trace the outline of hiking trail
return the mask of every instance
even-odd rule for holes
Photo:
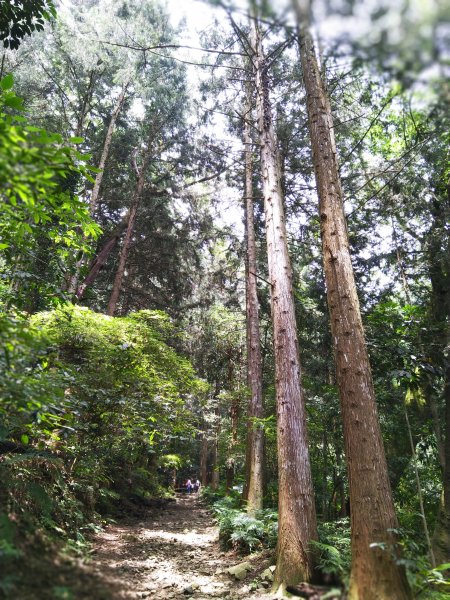
[[[91,559],[77,561],[77,572],[67,569],[66,576],[60,574],[59,585],[71,589],[74,600],[179,599],[191,597],[196,600],[248,598],[254,600],[270,600],[271,596],[263,589],[252,591],[250,583],[271,563],[266,552],[251,556],[251,568],[242,582],[226,573],[226,569],[247,560],[233,551],[221,551],[218,539],[218,529],[206,507],[199,503],[196,495],[178,495],[175,502],[168,502],[162,507],[149,509],[144,517],[126,519],[116,524],[109,525],[94,537]]]

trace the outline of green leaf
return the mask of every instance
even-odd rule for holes
[[[0,85],[3,90],[6,90],[11,89],[14,83],[14,79],[12,74],[8,74],[0,81]]]
[[[69,142],[75,144],[79,144],[83,142],[84,140],[84,138],[82,137],[78,137],[77,136],[69,138]]]
[[[21,440],[22,444],[27,445],[28,445],[29,441],[29,436],[25,434],[24,433],[21,437]]]
[[[450,570],[450,563],[444,563],[437,566],[432,569],[434,571],[441,571]]]
[[[4,102],[6,106],[19,110],[23,110],[23,99],[18,97],[14,95],[12,95],[5,98]]]

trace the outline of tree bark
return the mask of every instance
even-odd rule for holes
[[[108,257],[116,245],[121,236],[128,225],[129,212],[120,223],[116,227],[95,257],[91,262],[88,273],[82,284],[78,286],[76,293],[76,297],[80,300],[83,296],[87,288],[90,287],[95,280],[98,274],[104,265]]]
[[[432,545],[435,558],[437,564],[449,562],[450,556],[450,361],[447,357],[447,364],[445,370],[444,396],[445,400],[445,442],[444,446],[445,458],[445,466],[443,476],[443,490],[436,524],[432,540]],[[448,343],[450,347],[450,331],[447,335]]]
[[[98,167],[99,171],[96,175],[93,189],[91,195],[89,207],[89,213],[93,218],[97,207],[99,192],[103,177],[105,165],[108,157],[116,122],[119,115],[126,96],[126,91],[129,84],[126,82],[123,86],[111,116],[110,122],[108,128],[104,142],[100,161]],[[75,272],[72,276],[68,288],[68,292],[74,294],[78,297],[77,289],[80,277],[80,271],[85,260],[84,255],[77,262],[75,268]]]
[[[432,287],[432,299],[431,314],[432,322],[438,326],[437,344],[432,349],[433,358],[437,365],[442,367],[444,383],[443,393],[445,409],[445,420],[444,424],[445,434],[444,446],[443,485],[442,495],[435,529],[432,540],[433,549],[437,564],[449,562],[450,554],[450,237],[448,233],[448,224],[450,220],[450,181],[446,181],[437,186],[433,206],[433,223],[429,236],[428,258],[430,266],[430,276]]]
[[[237,388],[235,389],[236,385],[235,378],[235,364],[233,360],[235,352],[231,345],[228,352],[228,390],[231,395],[230,414],[231,436],[228,451],[228,457],[226,463],[226,495],[230,495],[234,482],[235,471],[236,463],[234,454],[238,441],[238,430],[240,410],[240,397],[239,382],[237,382]],[[236,357],[238,365],[241,361],[241,352],[239,351]]]
[[[211,487],[212,490],[216,490],[218,489],[220,477],[219,476],[218,457],[218,453],[219,437],[217,429],[216,429],[213,441],[212,453],[211,460],[212,464]]]
[[[300,4],[300,0],[294,0],[300,35],[299,45],[305,86],[313,159],[318,193],[325,278],[336,361],[337,379],[340,395],[349,482],[352,532],[352,565],[348,599],[353,600],[403,600],[412,598],[404,568],[395,561],[396,541],[393,531],[398,527],[395,513],[382,438],[379,423],[375,396],[350,254],[336,150],[330,104],[318,66],[311,35],[308,28],[308,15],[306,3]],[[377,544],[388,544],[389,548],[384,550]]]
[[[116,122],[124,103],[129,82],[128,81],[123,84],[121,92],[114,107],[108,127],[99,164],[98,167],[99,171],[96,176],[94,186],[92,190],[90,201],[90,206],[89,208],[91,216],[94,216],[97,207],[100,188],[102,181],[105,167],[109,154]]]
[[[114,281],[112,290],[107,309],[107,314],[113,317],[116,311],[117,304],[120,294],[130,247],[134,230],[135,222],[143,191],[145,185],[146,173],[150,158],[153,134],[148,141],[146,150],[144,151],[143,163],[138,173],[136,187],[132,198],[127,227],[123,244],[120,255],[119,262]]]
[[[310,579],[313,571],[313,555],[310,548],[310,542],[317,539],[316,515],[306,428],[306,417],[301,382],[299,354],[292,282],[292,272],[288,250],[277,142],[272,120],[266,62],[264,57],[260,33],[254,19],[252,25],[253,62],[255,73],[258,125],[260,137],[263,194],[264,198],[269,278],[271,285],[271,304],[274,344],[277,417],[277,441],[279,492],[279,528],[274,586],[282,591],[288,586],[295,586],[298,582]]]
[[[262,380],[262,364],[259,325],[259,309],[257,291],[257,273],[256,244],[254,222],[252,142],[249,121],[251,117],[251,93],[248,89],[243,129],[245,172],[245,229],[247,246],[246,275],[246,306],[247,328],[247,378],[250,395],[248,407],[245,499],[247,503],[247,510],[250,515],[263,508],[264,438],[264,432],[261,426],[254,422],[254,418],[263,419]]]
[[[205,423],[203,428],[202,435],[200,455],[200,480],[203,487],[207,486],[208,482],[208,475],[207,477],[208,472],[207,468],[208,450],[208,440],[206,428],[206,424]]]

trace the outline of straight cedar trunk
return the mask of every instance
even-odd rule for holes
[[[337,379],[340,395],[349,482],[352,541],[352,565],[348,598],[352,600],[404,600],[412,598],[404,568],[395,561],[396,540],[392,531],[398,527],[392,496],[371,373],[350,255],[329,99],[322,81],[308,24],[307,8],[297,0],[293,0],[299,23],[301,60],[306,93],[312,152],[318,193],[325,278],[336,361]],[[389,544],[387,551],[370,545],[379,543]]]
[[[279,501],[279,527],[277,551],[277,562],[273,586],[283,592],[285,588],[311,578],[313,571],[313,557],[310,547],[310,542],[317,539],[316,515],[307,437],[305,408],[301,384],[299,355],[292,283],[292,272],[288,252],[277,142],[272,120],[268,85],[267,68],[264,57],[260,33],[254,19],[252,26],[253,59],[255,74],[258,123],[260,138],[263,193],[264,198],[269,276],[271,287],[271,305],[274,341],[276,402],[277,406],[277,438]]]
[[[236,462],[234,456],[236,447],[238,443],[238,430],[240,410],[240,405],[239,386],[236,391],[233,391],[234,383],[234,373],[235,371],[233,359],[233,350],[231,346],[228,355],[228,387],[231,392],[230,416],[231,432],[231,437],[228,450],[228,457],[226,463],[226,495],[229,495],[233,487],[234,481]],[[239,363],[241,359],[240,352],[237,357]]]
[[[429,237],[429,245],[428,252],[430,267],[430,276],[432,287],[432,300],[431,315],[433,322],[438,324],[439,330],[436,337],[438,342],[432,349],[436,355],[432,358],[436,364],[442,366],[444,383],[444,391],[445,415],[444,428],[445,438],[443,446],[443,485],[442,496],[432,542],[435,557],[438,564],[450,562],[450,239],[447,226],[450,221],[450,181],[446,181],[435,193],[432,207],[433,215],[433,224]]]
[[[90,205],[89,209],[92,217],[95,214],[97,207],[100,188],[102,181],[105,167],[109,154],[116,122],[124,103],[129,82],[125,82],[123,86],[113,110],[104,143],[102,153],[98,167],[99,171],[96,176],[90,200]]]
[[[97,207],[100,188],[102,181],[106,162],[109,155],[115,124],[119,115],[125,99],[127,88],[129,84],[127,81],[123,86],[111,116],[110,122],[108,128],[104,142],[100,161],[98,167],[99,171],[96,175],[93,189],[91,195],[89,206],[89,214],[94,217]],[[71,278],[68,288],[69,293],[74,294],[79,297],[77,292],[80,276],[80,271],[85,259],[82,256],[76,264],[75,272]]]
[[[206,428],[206,423],[202,432],[202,436],[200,454],[200,480],[202,487],[206,487],[208,484],[208,471],[207,467],[208,455],[208,440]]]
[[[213,440],[213,444],[211,456],[212,469],[211,480],[211,489],[215,491],[218,489],[219,483],[219,478],[218,455],[218,446],[219,442],[218,431],[216,431],[215,436]]]
[[[248,90],[246,109],[244,119],[243,131],[245,174],[245,227],[247,246],[246,275],[246,307],[247,329],[247,377],[250,394],[248,409],[247,436],[245,501],[247,501],[247,510],[250,515],[263,508],[264,440],[264,433],[261,426],[255,425],[254,418],[263,419],[262,384],[262,363],[259,324],[259,309],[257,293],[257,275],[256,246],[254,222],[252,144],[249,121],[251,117],[251,96]]]
[[[107,310],[107,315],[114,316],[121,290],[127,261],[132,239],[137,214],[145,184],[146,173],[150,158],[151,150],[151,142],[153,135],[149,140],[144,154],[142,167],[139,172],[134,193],[132,199],[125,236],[119,259],[119,264],[117,269]]]
[[[450,361],[447,357],[447,363],[444,376],[445,380],[444,386],[445,410],[445,439],[444,448],[445,462],[443,474],[443,491],[436,524],[432,540],[433,550],[437,565],[450,562]],[[450,345],[450,331],[447,335],[448,345]]]
[[[213,426],[213,434],[211,454],[211,489],[217,490],[219,485],[219,464],[218,466],[219,451],[220,418],[219,396],[221,388],[220,382],[216,380],[214,398],[215,400],[214,419]]]

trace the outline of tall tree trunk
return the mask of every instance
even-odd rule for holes
[[[425,537],[428,549],[431,565],[434,568],[436,564],[434,553],[431,542],[428,524],[424,507],[422,486],[417,461],[417,457],[407,407],[405,402],[404,409],[405,419],[410,445],[413,469],[414,470],[418,496],[420,512],[422,519]],[[391,216],[391,221],[393,233],[393,240],[395,245],[396,251],[397,266],[399,274],[401,278],[405,299],[407,304],[411,304],[411,297],[410,290],[404,267],[398,238],[393,218]],[[440,440],[437,438],[438,454],[439,452]],[[432,397],[432,394],[428,402],[429,404]],[[431,400],[432,405],[434,400]]]
[[[445,413],[445,442],[444,446],[445,458],[445,464],[443,476],[443,491],[436,524],[432,540],[433,549],[436,561],[439,564],[449,562],[450,558],[450,361],[448,357],[444,375],[445,380],[444,385]],[[450,330],[447,334],[447,346],[450,347]]]
[[[89,208],[91,216],[94,216],[97,208],[99,193],[104,173],[106,162],[108,158],[116,122],[124,103],[129,82],[128,81],[123,84],[122,89],[112,112],[106,135],[100,160],[98,167],[99,171],[96,176],[90,199],[90,206]]]
[[[264,439],[264,433],[262,427],[254,422],[254,419],[263,419],[262,378],[262,364],[259,325],[259,309],[257,291],[257,273],[256,244],[254,222],[252,141],[250,131],[251,107],[252,109],[251,92],[248,88],[243,127],[244,154],[245,166],[245,229],[247,246],[246,275],[246,307],[247,329],[247,377],[250,394],[248,409],[245,500],[247,501],[247,510],[251,515],[263,507]]]
[[[208,440],[206,428],[206,423],[202,432],[200,455],[200,480],[202,487],[207,486],[208,482],[207,472],[208,473],[207,467],[208,451]]]
[[[92,107],[91,105],[97,77],[99,74],[97,70],[91,69],[89,75],[89,79],[87,87],[81,99],[81,106],[77,118],[77,122],[75,130],[75,137],[83,137],[84,133],[85,123],[86,118],[90,111]]]
[[[87,288],[90,287],[95,280],[98,274],[104,265],[109,255],[116,245],[121,236],[128,225],[129,217],[129,212],[116,227],[103,245],[101,249],[91,262],[88,273],[82,284],[78,286],[76,293],[78,299],[82,298]]]
[[[218,432],[217,425],[216,428],[213,441],[213,445],[211,455],[212,470],[211,479],[211,489],[216,490],[218,489],[220,477],[219,477],[218,454],[219,437]]]
[[[330,104],[318,66],[312,39],[308,26],[308,7],[299,0],[294,0],[300,31],[300,51],[305,87],[314,166],[318,193],[325,278],[332,333],[334,341],[338,384],[340,396],[349,481],[352,534],[352,565],[348,599],[353,600],[403,600],[411,597],[405,571],[395,560],[396,540],[393,532],[398,526],[396,518],[378,417],[373,383],[350,256]],[[384,550],[375,544],[387,544],[390,549]]]
[[[235,389],[236,385],[235,376],[234,350],[231,345],[228,352],[228,390],[231,395],[230,412],[230,416],[231,434],[228,451],[228,457],[226,463],[226,496],[230,493],[234,483],[235,470],[236,464],[234,453],[238,442],[238,430],[240,410],[240,397],[239,382],[237,382],[237,389]],[[239,351],[236,358],[239,365],[241,360],[241,354]]]
[[[221,389],[221,382],[216,379],[214,397],[213,395],[214,417],[212,431],[213,435],[212,439],[211,458],[211,489],[216,490],[218,489],[220,477],[219,476],[219,444],[220,422],[220,403],[219,396]]]
[[[428,525],[425,512],[423,498],[422,485],[420,479],[419,471],[417,461],[417,457],[407,409],[406,404],[404,407],[405,420],[407,425],[408,437],[409,439],[413,466],[416,482],[420,511],[423,525],[425,538],[432,568],[436,567],[436,562],[430,538]]]
[[[292,282],[292,272],[288,250],[277,142],[272,120],[266,62],[264,57],[260,33],[254,19],[252,26],[253,61],[255,72],[258,124],[260,137],[263,193],[264,198],[269,276],[271,287],[271,304],[273,328],[275,363],[275,378],[277,413],[277,442],[279,489],[279,529],[274,586],[282,591],[287,587],[310,578],[313,571],[313,558],[309,543],[317,538],[316,515],[307,438],[305,409],[301,383],[299,354]]]
[[[90,215],[94,217],[97,207],[100,188],[102,181],[106,162],[108,157],[116,122],[119,115],[126,96],[126,91],[129,84],[126,82],[122,88],[113,111],[111,117],[104,142],[100,161],[98,167],[99,171],[96,175],[95,180],[90,199],[89,208]],[[77,262],[75,266],[75,271],[70,280],[68,288],[68,293],[78,295],[77,290],[80,277],[80,271],[85,260],[83,255]]]
[[[142,195],[145,183],[147,169],[150,159],[153,135],[151,135],[148,141],[146,149],[144,153],[142,166],[139,171],[135,190],[132,198],[127,227],[123,244],[120,255],[118,268],[117,269],[113,286],[107,309],[107,314],[112,316],[116,313],[117,304],[120,294],[124,276],[127,261],[133,235],[136,218]]]
[[[325,428],[322,435],[322,451],[323,461],[322,484],[322,519],[325,523],[328,519],[328,459],[328,440],[327,431]]]
[[[432,541],[435,557],[437,563],[449,562],[450,556],[450,237],[448,233],[448,224],[450,220],[450,179],[437,186],[433,206],[433,222],[431,230],[428,236],[429,242],[428,252],[430,267],[430,276],[432,287],[432,301],[431,314],[432,322],[438,326],[438,334],[436,338],[439,342],[432,350],[436,364],[441,366],[443,371],[444,387],[443,392],[445,407],[445,428],[443,478],[443,491],[436,525]]]

